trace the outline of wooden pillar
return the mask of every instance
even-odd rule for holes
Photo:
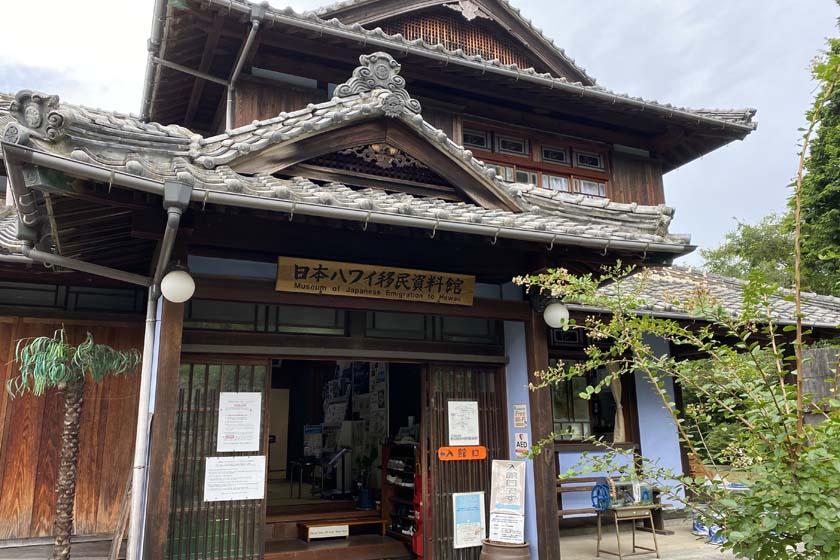
[[[557,496],[556,491],[557,467],[553,446],[548,446],[533,460],[539,559],[560,559]],[[525,323],[526,333],[527,359],[529,383],[538,384],[533,372],[548,369],[548,328],[541,314],[532,312],[530,319]],[[529,395],[532,432],[532,440],[537,443],[553,432],[553,418],[551,396],[548,388],[531,391]]]
[[[184,304],[177,304],[164,300],[160,328],[160,343],[155,393],[155,407],[152,419],[148,480],[144,550],[144,558],[162,559],[166,557],[165,548],[168,530],[173,450],[172,444],[174,436],[178,403],[178,379],[181,356],[182,335]]]

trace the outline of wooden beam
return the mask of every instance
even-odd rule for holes
[[[198,70],[202,73],[208,73],[218,44],[224,22],[224,18],[217,13],[214,17],[212,27],[208,33],[201,61]],[[184,126],[188,128],[192,125],[206,81],[197,77],[196,76],[190,96],[184,120]]]
[[[444,305],[392,300],[281,292],[275,291],[273,281],[246,279],[230,279],[214,277],[198,276],[196,280],[195,298],[224,301],[237,301],[325,308],[377,311],[459,317],[470,317],[517,321],[523,321],[530,316],[530,306],[524,302],[475,298],[473,306]]]
[[[556,482],[558,468],[552,446],[549,446],[533,460],[536,512],[539,558],[560,559],[559,532],[557,512]],[[535,371],[545,371],[548,367],[548,328],[541,314],[531,311],[525,324],[528,374],[529,383],[536,385],[541,382],[535,375]],[[532,441],[537,442],[547,438],[554,430],[551,396],[548,388],[530,391],[529,398],[532,432]]]
[[[148,489],[146,510],[145,551],[145,558],[166,558],[165,548],[169,526],[170,494],[172,478],[173,454],[172,444],[175,431],[178,402],[178,380],[181,354],[184,305],[163,300],[163,306],[160,333],[160,344],[155,395],[155,409],[152,418],[148,477],[151,482]]]

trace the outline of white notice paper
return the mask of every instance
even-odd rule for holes
[[[498,513],[491,513],[489,524],[489,540],[492,541],[511,544],[524,544],[525,540],[524,535],[524,516],[516,514]]]
[[[448,401],[449,442],[449,446],[475,446],[480,445],[479,436],[478,401]]]
[[[265,491],[265,480],[266,456],[231,456],[229,457],[208,457],[206,461],[204,491],[204,502],[211,502],[239,500],[257,500],[264,499]]]
[[[219,396],[219,408],[217,452],[244,452],[259,451],[260,447],[261,402],[262,393],[258,392],[222,392]]]

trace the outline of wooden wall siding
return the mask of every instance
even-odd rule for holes
[[[48,320],[13,317],[0,317],[0,470],[0,540],[47,536],[51,535],[55,501],[55,480],[63,416],[63,397],[58,391],[51,391],[42,397],[27,396],[11,399],[5,389],[6,380],[17,373],[13,361],[17,339],[51,334],[62,325]],[[81,424],[76,507],[76,535],[104,534],[114,531],[133,453],[140,368],[134,374],[106,380],[97,385],[90,383],[86,386]],[[120,348],[142,348],[143,323],[75,323],[64,321],[73,342],[78,342],[90,330],[96,341]]]
[[[422,113],[424,119],[432,125],[446,133],[446,135],[456,143],[460,145],[463,140],[462,135],[461,116],[452,112],[423,104]]]
[[[447,13],[432,13],[428,12],[405,15],[377,24],[388,34],[401,34],[408,40],[422,39],[431,44],[441,44],[450,50],[460,49],[471,55],[479,55],[488,60],[496,59],[505,64],[515,64],[520,68],[534,67],[523,49],[507,38],[508,34],[496,24],[484,19],[475,19],[469,22],[453,11],[451,15]]]
[[[633,156],[614,151],[612,158],[611,173],[607,196],[616,202],[633,203],[652,205],[664,204],[665,200],[661,164],[653,160]]]
[[[427,383],[427,408],[424,412],[429,419],[429,447],[431,507],[431,540],[432,557],[436,560],[478,560],[481,551],[480,547],[455,550],[453,544],[452,494],[459,492],[485,491],[485,507],[489,509],[492,460],[508,459],[506,420],[506,402],[503,372],[494,368],[447,365],[431,365]],[[449,400],[478,401],[480,426],[480,443],[487,448],[487,459],[479,461],[439,461],[436,456],[439,447],[448,445],[448,404]]]
[[[224,456],[241,455],[265,455],[267,446],[266,418],[267,410],[268,363],[266,359],[256,365],[227,361],[222,357],[195,358],[183,357],[178,383],[178,408],[173,446],[172,486],[166,556],[169,560],[203,558],[256,560],[262,558],[264,545],[265,505],[263,500],[204,502],[204,470],[207,456],[221,456],[216,451],[219,394],[223,391],[249,391],[262,392],[263,423],[261,429],[263,438],[259,452],[245,453],[225,453]]]
[[[236,127],[244,126],[256,120],[262,120],[274,117],[283,112],[291,112],[305,108],[308,104],[326,101],[326,92],[321,90],[298,88],[280,83],[266,83],[262,81],[252,81],[244,79],[237,84],[234,123]]]

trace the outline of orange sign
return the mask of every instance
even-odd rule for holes
[[[444,461],[481,460],[486,459],[487,455],[486,447],[482,446],[453,446],[451,447],[440,447],[438,451],[438,456],[439,460]]]

